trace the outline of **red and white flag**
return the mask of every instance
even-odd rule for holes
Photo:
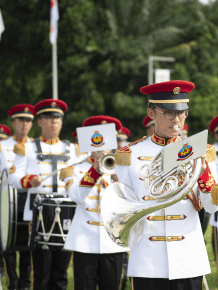
[[[50,3],[51,8],[50,21],[50,43],[53,44],[56,42],[58,30],[58,23],[59,17],[58,4],[57,0],[51,0],[51,5]]]
[[[0,9],[0,41],[1,39],[1,35],[2,33],[5,29],[2,16],[1,11]]]

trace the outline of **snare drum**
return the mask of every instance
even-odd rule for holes
[[[35,200],[33,210],[33,217],[31,229],[30,242],[29,241],[30,246],[39,247],[45,250],[62,250],[65,243],[66,238],[76,209],[76,204],[69,198],[61,198],[41,197],[41,200]]]
[[[8,179],[8,175],[7,170],[3,170],[2,175],[2,179],[0,195],[0,252],[9,251],[16,251],[31,250],[28,248],[29,230],[29,222],[23,220],[23,215],[25,203],[27,196],[27,191],[23,189],[21,190],[13,188],[9,185],[7,181]]]

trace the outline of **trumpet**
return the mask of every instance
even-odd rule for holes
[[[111,153],[107,154],[105,154],[100,158],[99,163],[99,168],[101,172],[101,173],[105,174],[109,174],[111,175],[116,173],[115,168],[116,167],[115,160],[115,155]]]

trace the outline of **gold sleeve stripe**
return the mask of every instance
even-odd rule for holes
[[[67,181],[65,185],[65,189],[67,192],[69,188],[73,183],[74,182],[73,179],[71,179]]]

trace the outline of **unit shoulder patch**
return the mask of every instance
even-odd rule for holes
[[[216,150],[214,146],[210,144],[207,144],[207,147],[206,158],[208,162],[208,163],[212,162],[216,160]]]
[[[14,146],[14,150],[13,150],[15,154],[18,154],[22,156],[25,156],[25,147],[24,143],[16,143]]]
[[[144,137],[137,140],[115,151],[115,163],[116,165],[127,166],[131,165],[131,155],[132,151],[130,147],[131,146],[143,141],[147,139],[150,136],[144,136]]]

